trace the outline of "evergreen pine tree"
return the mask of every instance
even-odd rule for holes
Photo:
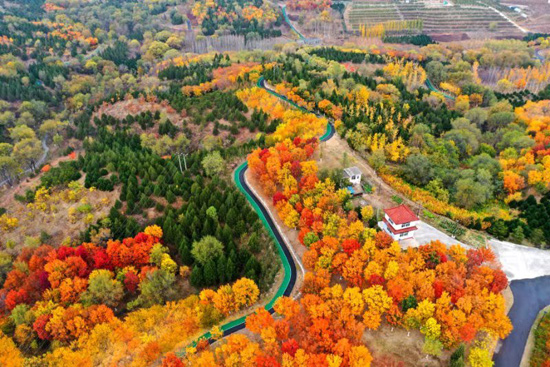
[[[203,237],[204,236],[209,235],[213,235],[214,233],[214,229],[213,231],[214,224],[212,219],[210,218],[208,218],[204,224],[204,225],[201,232]]]
[[[144,209],[150,207],[150,203],[149,200],[150,200],[145,194],[141,194],[140,199],[138,205],[139,208]]]
[[[130,214],[134,214],[135,212],[135,201],[132,200],[127,202],[127,213]]]
[[[234,241],[232,240],[228,242],[227,243],[225,252],[230,254],[235,253],[235,256],[237,256],[239,252],[239,251]],[[237,260],[237,257],[233,258],[234,262]]]
[[[228,224],[226,224],[223,229],[222,232],[223,235],[222,242],[227,243],[233,240],[233,232],[231,228]]]
[[[520,225],[518,225],[512,232],[510,236],[511,240],[516,243],[520,244],[524,241],[525,237],[523,229],[524,228]]]
[[[217,272],[216,265],[213,259],[211,259],[205,264],[203,273],[204,277],[204,284],[207,286],[212,286],[216,284],[217,284],[218,277]]]
[[[189,266],[193,264],[194,262],[193,258],[190,251],[190,246],[188,242],[184,239],[180,242],[178,249],[182,263],[185,265]]]
[[[221,205],[215,207],[218,209],[218,218],[221,218],[222,220],[226,220],[227,210],[225,204],[221,204]]]
[[[194,266],[190,276],[190,281],[192,286],[199,288],[203,286],[204,284],[203,270],[200,266],[196,265],[197,266]]]
[[[243,220],[240,220],[235,227],[234,232],[234,236],[238,238],[243,234],[246,232],[246,226]]]
[[[218,280],[220,284],[223,284],[231,280],[227,278],[226,270],[227,266],[227,260],[224,254],[218,258],[217,262],[217,266]]]
[[[461,344],[452,354],[450,358],[450,367],[465,367],[464,358],[465,349],[464,344]]]
[[[166,200],[171,204],[175,202],[176,200],[176,198],[172,191],[169,189],[167,192],[166,196]]]
[[[121,191],[119,198],[120,201],[126,201],[126,197],[127,187],[126,185],[123,185]]]
[[[490,228],[490,233],[494,235],[497,239],[502,240],[503,240],[508,236],[509,230],[504,221],[502,220],[497,220]]]
[[[231,207],[228,212],[226,218],[226,223],[232,226],[236,225],[238,218],[238,216],[236,210],[232,207]]]
[[[150,197],[153,192],[153,190],[151,184],[146,184],[148,185],[144,186],[143,193],[145,196]]]
[[[251,252],[256,254],[257,253],[260,251],[260,248],[258,236],[256,232],[253,232],[248,241],[248,248]]]
[[[256,260],[252,257],[250,257],[244,268],[244,272],[245,276],[246,277],[253,280],[257,283],[258,283],[258,279],[256,269]]]
[[[227,260],[226,264],[225,275],[226,281],[229,282],[236,280],[237,275],[235,267],[235,263],[230,256]]]
[[[128,186],[127,191],[126,189],[126,194],[124,199],[129,203],[130,202],[135,202],[136,198],[136,195],[135,190],[132,186]]]
[[[153,192],[154,196],[159,197],[161,197],[161,193],[162,194],[160,186],[156,185],[155,184],[154,190]]]

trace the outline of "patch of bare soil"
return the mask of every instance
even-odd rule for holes
[[[167,101],[158,102],[155,97],[150,98],[146,98],[142,96],[136,99],[126,95],[125,99],[112,104],[104,102],[100,107],[95,110],[92,116],[92,122],[95,117],[99,117],[105,114],[119,119],[123,119],[130,115],[135,116],[148,111],[152,112],[153,114],[158,111],[168,119],[177,127],[182,128],[182,124],[185,117],[187,116],[185,112],[179,113],[169,105]],[[158,126],[154,126],[151,131],[158,132]],[[136,129],[139,129],[139,125],[136,124]]]
[[[514,298],[513,293],[510,287],[509,286],[505,289],[504,289],[502,293],[505,300],[506,315],[507,314],[508,314],[513,305],[514,301]]]
[[[15,194],[23,195],[27,189],[34,187],[40,182],[41,173],[37,175],[33,177],[26,176],[22,178],[20,182],[11,187],[7,185],[0,186],[0,207],[9,208]],[[84,153],[82,151],[78,150],[81,145],[81,141],[74,139],[68,139],[62,142],[60,146],[49,143],[49,149],[48,158],[55,157],[55,158],[45,160],[44,165],[48,164],[53,167],[59,165],[59,163],[72,160],[73,158],[66,155],[61,156],[63,153],[69,146],[77,149],[75,152],[77,156]]]
[[[33,177],[27,177],[17,184],[12,187],[5,185],[0,188],[0,207],[9,208],[15,202],[14,197],[16,195],[24,195],[25,191],[32,188],[36,187],[40,182],[41,173]],[[60,162],[69,161],[74,159],[68,156],[61,156],[49,161],[47,159],[45,163],[50,165],[53,167],[58,166]],[[61,148],[54,147],[49,149],[53,156],[60,152]],[[76,154],[82,154],[82,152],[76,151]]]
[[[394,192],[376,173],[373,168],[368,165],[363,159],[359,157],[357,152],[353,151],[343,139],[336,133],[333,138],[321,144],[320,152],[322,151],[322,160],[318,157],[318,161],[319,169],[327,169],[329,170],[346,168],[352,166],[356,166],[361,170],[363,179],[368,182],[373,186],[374,190],[373,194],[366,194],[363,196],[374,208],[386,208],[397,205],[391,199]],[[344,167],[344,154],[347,155],[347,162]],[[318,156],[320,153],[316,153]]]
[[[14,199],[14,195],[3,195],[1,204],[8,209],[7,213],[11,216],[18,218],[19,222],[16,228],[2,235],[0,243],[4,245],[10,240],[16,245],[8,251],[16,255],[25,245],[25,238],[30,237],[39,238],[43,232],[52,237],[46,242],[54,246],[60,246],[66,238],[76,239],[81,231],[85,230],[89,224],[107,216],[111,207],[119,196],[121,190],[117,188],[111,192],[83,189],[81,193],[77,195],[78,200],[65,200],[68,189],[53,189],[50,194],[52,199],[47,201],[49,209],[45,212],[38,209],[29,209],[27,205]],[[37,177],[19,185],[15,192],[22,194],[28,188],[33,188],[38,181]]]
[[[527,18],[519,17],[517,18],[517,22],[522,26],[526,28],[531,32],[536,33],[536,32],[545,33],[550,32],[550,3],[546,0],[509,0],[501,5],[510,6],[516,6],[521,9],[523,13],[527,15]]]
[[[399,328],[393,328],[384,322],[377,331],[366,331],[363,335],[362,340],[376,360],[387,355],[396,361],[401,361],[404,367],[448,367],[451,351],[443,351],[440,357],[429,356],[422,352],[424,337],[418,330],[413,330],[409,333],[405,329]]]
[[[130,115],[135,116],[148,111],[155,113],[158,111],[179,129],[183,129],[185,123],[187,128],[191,133],[187,136],[191,141],[191,146],[198,147],[205,137],[213,135],[214,125],[214,121],[209,121],[208,126],[193,124],[185,110],[179,113],[169,105],[167,101],[158,102],[155,97],[144,98],[143,96],[135,99],[128,95],[124,100],[113,103],[103,103],[94,113],[92,117],[92,122],[95,117],[99,117],[105,114],[119,119],[123,119]],[[257,132],[251,132],[246,128],[241,128],[235,138],[236,142],[246,142],[256,136]],[[137,135],[145,132],[158,134],[158,124],[144,131],[136,122],[133,126]],[[229,131],[220,129],[218,136],[222,142],[226,142],[231,134]],[[229,126],[231,125],[227,120],[219,120],[220,125]],[[251,113],[250,111],[247,117],[250,117]]]
[[[164,215],[164,212],[157,210],[156,205],[150,208],[143,209],[143,214],[126,214],[128,202],[122,202],[121,213],[133,218],[137,221],[140,226],[143,226],[148,223]],[[159,197],[152,195],[150,197],[154,202],[160,204],[163,208],[169,205],[175,209],[180,209],[184,202],[181,197],[177,197],[173,203],[169,203],[166,199],[167,198]]]

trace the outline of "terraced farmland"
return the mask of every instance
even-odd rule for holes
[[[359,25],[364,24],[368,26],[377,25],[375,24],[391,21],[402,20],[399,15],[396,5],[392,4],[369,5],[362,3],[356,3],[354,2],[351,9],[347,14],[347,19],[349,28],[358,31]]]
[[[423,4],[415,3],[408,4],[386,3],[373,3],[355,2],[346,10],[346,21],[349,29],[358,31],[361,24],[372,26],[381,23],[395,21],[423,19],[424,28],[423,32],[430,35],[439,34],[468,33],[472,35],[478,35],[487,32],[509,35],[521,35],[520,31],[510,22],[491,8],[480,6],[449,6],[429,7]]]

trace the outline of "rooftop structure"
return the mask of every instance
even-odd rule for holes
[[[349,180],[352,185],[359,185],[361,182],[361,178],[362,174],[360,170],[356,167],[355,166],[347,168],[346,168],[342,171],[344,171],[344,177],[345,177]]]
[[[379,223],[380,228],[387,232],[389,234],[396,240],[400,240],[414,237],[414,232],[418,229],[416,225],[420,220],[418,217],[408,206],[402,204],[398,206],[384,210],[385,214],[384,220]]]

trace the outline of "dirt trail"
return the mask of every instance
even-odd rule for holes
[[[386,183],[366,161],[359,153],[350,148],[346,141],[341,138],[337,133],[333,138],[323,144],[323,161],[320,166],[330,168],[337,168],[340,164],[340,160],[344,153],[347,153],[349,160],[349,166],[356,165],[362,172],[363,176],[372,186],[376,188],[374,193],[369,196],[369,200],[384,207],[396,206],[396,202],[392,200],[393,195],[399,197],[417,213],[424,209],[423,206],[403,196]]]

